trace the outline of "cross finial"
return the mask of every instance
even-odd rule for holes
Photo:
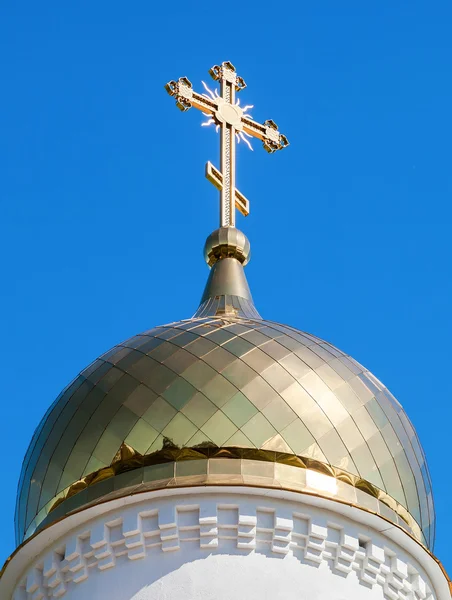
[[[211,67],[209,72],[213,79],[220,82],[220,94],[213,92],[203,83],[207,93],[199,94],[193,90],[191,82],[184,76],[177,81],[171,81],[165,86],[168,93],[176,99],[176,105],[184,112],[193,106],[208,115],[209,119],[205,124],[215,124],[220,131],[220,170],[216,169],[209,161],[206,166],[206,176],[220,191],[220,227],[235,227],[235,208],[239,209],[245,216],[249,214],[249,201],[235,188],[236,171],[235,142],[242,140],[251,147],[247,138],[254,137],[261,139],[266,152],[272,153],[289,145],[287,138],[279,132],[276,123],[270,119],[261,124],[255,122],[247,112],[252,106],[240,107],[240,102],[235,100],[235,94],[246,87],[245,80],[237,75],[235,68],[229,61]]]

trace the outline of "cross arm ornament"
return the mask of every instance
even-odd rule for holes
[[[212,100],[210,100],[203,95],[199,94],[193,90],[192,84],[187,77],[182,77],[177,81],[170,81],[164,86],[168,93],[176,99],[176,105],[183,113],[193,106],[206,114],[214,114],[217,109],[216,103]]]
[[[276,123],[272,120],[266,120],[263,125],[260,124],[246,117],[242,117],[242,122],[244,131],[256,138],[262,140],[264,149],[270,153],[286,148],[289,144],[287,137],[279,132]]]

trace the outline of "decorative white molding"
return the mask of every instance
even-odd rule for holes
[[[316,566],[326,563],[331,572],[343,577],[355,577],[366,587],[380,586],[383,596],[389,600],[437,600],[431,587],[415,561],[409,563],[399,559],[397,546],[376,532],[373,540],[370,529],[363,528],[363,536],[359,532],[359,526],[338,515],[313,509],[309,505],[275,502],[270,498],[225,497],[223,501],[205,496],[199,497],[174,498],[174,502],[135,504],[96,518],[73,534],[65,537],[37,560],[22,578],[14,593],[13,600],[47,600],[64,597],[70,588],[88,579],[94,572],[114,569],[118,562],[155,559],[155,552],[175,552],[183,550],[187,542],[196,543],[209,554],[230,553],[231,539],[239,554],[258,553],[282,557],[291,555],[304,565]]]

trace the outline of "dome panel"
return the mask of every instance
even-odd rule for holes
[[[354,489],[354,504],[375,511],[377,499],[380,513],[387,511],[387,519],[407,522],[428,546],[434,541],[434,516],[430,482],[424,454],[413,428],[400,404],[370,372],[333,346],[309,334],[274,322],[229,317],[190,319],[150,330],[118,345],[95,361],[59,396],[39,426],[25,458],[21,476],[16,515],[18,542],[65,513],[102,497],[102,489],[109,493],[130,487],[133,476],[143,487],[146,478],[154,478],[173,461],[176,466],[168,480],[181,484],[189,466],[182,464],[188,457],[196,469],[209,462],[207,477],[213,476],[219,458],[230,457],[229,469],[238,469],[241,478],[260,461],[297,465],[296,478],[301,476],[299,467],[321,470]]]

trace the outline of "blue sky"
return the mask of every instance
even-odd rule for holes
[[[376,374],[401,401],[415,425],[428,458],[433,481],[438,519],[436,553],[451,573],[452,559],[447,550],[452,533],[449,474],[451,403],[451,207],[452,71],[451,2],[355,2],[231,2],[228,15],[203,2],[139,2],[3,3],[0,9],[1,94],[0,99],[0,175],[2,279],[2,414],[0,432],[4,455],[2,472],[0,562],[14,550],[13,519],[16,485],[24,452],[43,413],[62,388],[88,363],[117,342],[151,326],[191,316],[197,306],[208,272],[201,253],[205,238],[217,225],[217,192],[204,178],[205,161],[219,162],[216,133],[200,127],[201,115],[194,110],[182,115],[162,87],[169,80],[186,74],[199,90],[212,64],[231,59],[249,86],[241,95],[259,122],[272,117],[292,143],[288,150],[269,156],[256,142],[254,152],[238,147],[238,187],[251,201],[251,216],[238,222],[252,243],[253,258],[246,270],[257,307],[264,317],[292,325],[324,338],[350,354]]]

